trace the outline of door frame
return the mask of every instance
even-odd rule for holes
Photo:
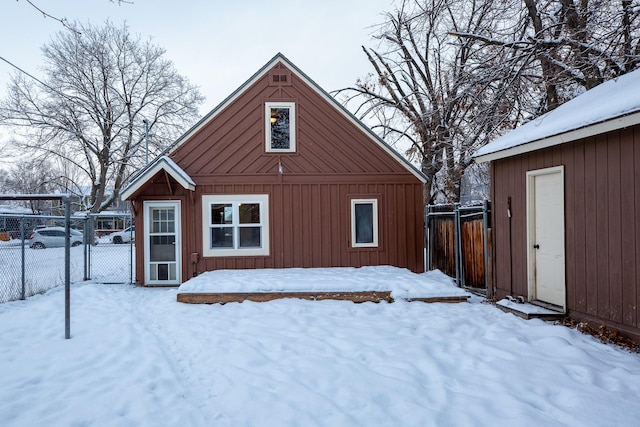
[[[182,261],[181,228],[181,200],[151,200],[143,202],[143,222],[144,226],[143,231],[144,253],[144,283],[148,286],[179,286],[182,282]],[[154,207],[175,207],[175,234],[176,238],[175,242],[176,252],[176,281],[150,281],[150,270],[149,268],[150,258],[149,225],[150,223],[149,210]]]
[[[526,220],[527,234],[526,238],[527,250],[526,249],[527,258],[528,302],[537,301],[536,262],[536,249],[533,247],[536,242],[535,194],[535,180],[538,176],[554,174],[559,174],[561,182],[560,189],[560,195],[563,201],[562,206],[562,219],[563,241],[562,250],[563,266],[562,283],[564,298],[563,296],[562,310],[566,313],[566,254],[565,223],[566,216],[565,207],[565,194],[564,185],[565,181],[564,172],[564,165],[529,171],[526,174],[526,209],[527,215]]]

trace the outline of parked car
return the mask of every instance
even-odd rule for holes
[[[131,226],[121,231],[115,232],[110,235],[112,243],[117,244],[128,243],[135,239],[135,226]]]
[[[34,230],[30,238],[30,247],[36,249],[42,249],[52,247],[65,247],[65,227],[46,227]],[[84,244],[84,237],[82,233],[76,230],[72,229],[70,231],[70,240],[71,246],[78,246]],[[97,243],[94,237],[94,244]]]

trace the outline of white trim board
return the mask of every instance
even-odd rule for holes
[[[121,193],[121,198],[125,200],[132,196],[135,193],[152,177],[160,171],[163,170],[176,180],[182,187],[194,192],[196,184],[191,177],[172,160],[166,156],[162,156],[155,161],[151,166],[147,168],[132,181]]]

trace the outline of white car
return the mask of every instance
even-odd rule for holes
[[[112,243],[117,244],[128,243],[135,239],[135,226],[131,226],[121,231],[115,232],[110,235]]]
[[[34,230],[30,238],[29,246],[34,249],[42,249],[52,247],[65,247],[65,227],[44,227]],[[74,247],[84,244],[84,239],[83,234],[76,230],[72,229],[70,231],[70,245]]]

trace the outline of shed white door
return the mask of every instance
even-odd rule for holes
[[[162,286],[177,285],[181,283],[180,240],[180,202],[145,202],[144,223],[145,221],[144,234],[145,242],[144,246],[145,254],[145,284],[150,285],[158,285]]]
[[[565,234],[564,225],[565,221],[564,212],[564,167],[557,167],[534,171],[528,173],[529,213],[528,217],[529,235],[529,267],[530,299],[549,303],[565,309]]]

